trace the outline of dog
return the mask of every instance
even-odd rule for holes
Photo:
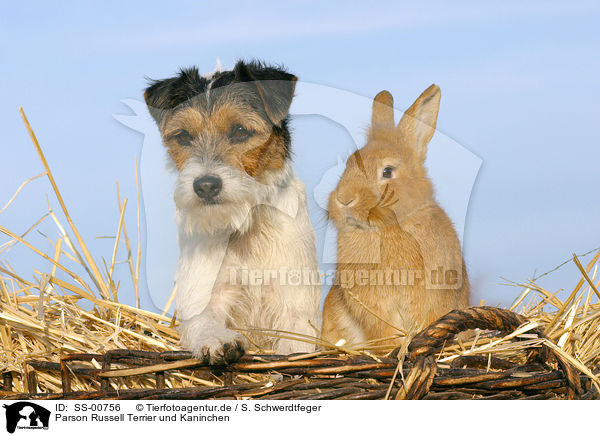
[[[288,111],[294,94],[297,78],[280,67],[270,66],[258,61],[238,61],[233,69],[201,75],[195,67],[181,70],[175,77],[151,82],[144,94],[147,106],[158,126],[169,156],[170,166],[178,173],[174,194],[180,254],[175,280],[177,288],[177,313],[180,320],[181,344],[198,358],[212,365],[237,361],[249,345],[283,354],[314,351],[314,343],[279,337],[273,331],[285,331],[313,337],[318,336],[320,292],[316,254],[316,237],[309,218],[304,184],[295,176],[291,163],[291,140]]]

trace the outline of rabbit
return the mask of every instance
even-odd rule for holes
[[[331,344],[357,344],[375,340],[382,348],[401,345],[405,334],[414,333],[453,309],[467,306],[469,302],[469,282],[459,240],[450,219],[434,198],[433,186],[425,167],[427,147],[435,131],[441,95],[440,87],[431,84],[411,106],[395,127],[392,95],[386,91],[380,92],[373,101],[372,118],[366,145],[348,158],[345,170],[335,190],[330,194],[327,215],[337,229],[337,268],[334,282],[325,300],[323,311],[322,338]]]

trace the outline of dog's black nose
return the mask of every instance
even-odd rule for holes
[[[222,179],[216,176],[209,175],[195,179],[193,184],[193,188],[196,194],[201,198],[205,200],[212,200],[221,192],[222,186]]]

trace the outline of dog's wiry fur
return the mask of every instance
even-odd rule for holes
[[[315,283],[289,284],[276,279],[264,285],[241,284],[240,271],[289,270],[317,270],[315,236],[308,215],[304,185],[295,176],[290,163],[290,135],[288,127],[288,114],[297,78],[281,69],[257,63],[238,62],[232,71],[217,71],[202,77],[195,68],[182,70],[178,76],[152,83],[145,92],[146,102],[159,127],[171,161],[178,174],[175,190],[176,218],[179,234],[180,256],[176,277],[178,315],[181,322],[182,344],[196,355],[213,363],[236,360],[241,354],[246,339],[234,329],[277,329],[315,336],[313,326],[317,324],[320,287]],[[311,351],[315,346],[303,342],[288,340],[277,340],[263,334],[249,335],[251,342],[284,354],[297,351]],[[215,177],[223,181],[218,196],[206,199],[196,192],[195,181],[205,176]]]

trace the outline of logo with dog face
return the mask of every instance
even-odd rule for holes
[[[48,429],[50,416],[51,412],[45,408],[32,402],[21,401],[23,402],[17,402],[10,405],[2,405],[5,409],[6,423],[6,429],[8,433],[14,433],[16,429]]]

